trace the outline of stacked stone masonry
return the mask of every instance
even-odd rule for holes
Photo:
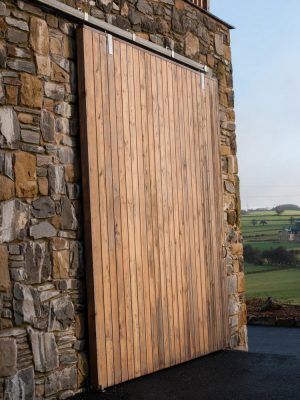
[[[0,246],[0,399],[64,399],[87,387],[89,378],[87,347],[85,278],[83,254],[81,212],[84,205],[81,200],[79,130],[77,106],[75,24],[40,8],[32,1],[0,0]],[[224,183],[224,216],[226,231],[226,265],[228,278],[231,348],[247,349],[242,246],[239,228],[239,186],[237,169],[230,41],[228,28],[204,13],[198,8],[182,0],[84,0],[66,0],[65,3],[126,30],[134,31],[137,35],[165,47],[173,46],[175,51],[210,67],[219,80],[222,167]]]

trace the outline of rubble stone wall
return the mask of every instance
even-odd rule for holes
[[[81,198],[79,130],[77,103],[75,26],[73,22],[37,6],[35,1],[0,0],[0,278],[0,399],[64,399],[88,386],[88,366],[85,276],[82,235],[82,211],[84,207]],[[242,247],[239,226],[239,189],[237,169],[230,39],[228,28],[205,14],[198,8],[182,0],[96,0],[67,0],[63,2],[126,30],[135,31],[137,35],[163,46],[174,46],[175,51],[209,66],[219,81],[222,170],[224,181],[224,215],[226,230],[225,244],[227,249],[226,265],[228,277],[231,348],[243,349],[247,347]]]

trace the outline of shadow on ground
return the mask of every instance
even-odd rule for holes
[[[77,395],[73,400],[100,400],[104,399],[115,400],[206,400],[227,400],[268,399],[275,400],[279,399],[292,400],[300,399],[300,362],[296,356],[268,354],[249,353],[232,351],[223,351],[183,364],[110,388],[104,393],[93,393]]]

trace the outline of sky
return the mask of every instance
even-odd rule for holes
[[[211,0],[211,13],[237,27],[231,34],[233,61],[239,171],[241,187],[242,208],[273,207],[279,204],[290,203],[300,205],[300,120],[300,47],[299,30],[300,0],[250,0]]]

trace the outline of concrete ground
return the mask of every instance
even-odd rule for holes
[[[256,326],[248,326],[249,350],[251,352],[288,355],[293,355],[297,356],[300,361],[300,329],[298,328],[270,327]]]
[[[249,332],[250,352],[223,351],[150,375],[125,383],[109,389],[103,393],[92,393],[75,396],[79,400],[172,400],[253,400],[282,400],[300,400],[300,357],[299,350],[300,330],[296,328],[274,328],[250,327]]]

